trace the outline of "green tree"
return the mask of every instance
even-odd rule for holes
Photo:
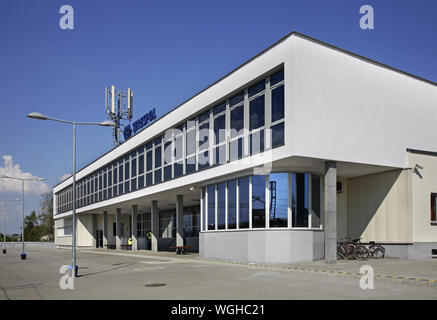
[[[53,207],[53,192],[50,191],[42,195],[42,199],[40,203],[41,207],[41,211],[38,217],[40,233],[40,237],[47,237],[49,241],[54,241],[54,230]]]
[[[34,210],[30,215],[26,216],[24,222],[24,241],[39,241],[40,239],[40,229],[38,223],[38,217],[35,212]]]

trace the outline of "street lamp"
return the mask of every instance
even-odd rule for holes
[[[42,178],[21,178],[8,176],[6,175],[2,175],[0,178],[12,179],[17,180],[21,180],[22,184],[22,237],[22,251],[20,255],[22,260],[26,260],[26,256],[27,256],[24,249],[24,211],[24,181],[46,181],[46,179]]]
[[[74,268],[73,276],[76,277],[78,268],[76,264],[76,125],[97,125],[107,127],[113,127],[117,125],[113,121],[107,120],[99,123],[93,122],[77,122],[69,121],[48,117],[40,113],[36,112],[32,112],[26,116],[33,119],[42,120],[50,120],[64,123],[73,124],[73,179],[72,206],[73,216],[72,247],[72,268]]]
[[[20,199],[1,199],[0,201],[4,201],[4,245],[3,254],[6,254],[7,250],[6,243],[6,217],[7,213],[6,208],[6,203],[9,201],[20,201]]]

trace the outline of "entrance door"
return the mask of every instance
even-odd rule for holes
[[[96,230],[96,248],[103,248],[103,230]]]

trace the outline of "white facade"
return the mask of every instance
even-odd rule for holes
[[[344,189],[336,195],[337,220],[336,225],[337,237],[363,237],[364,241],[376,241],[395,246],[393,256],[431,258],[431,250],[437,248],[437,225],[430,221],[430,193],[437,192],[437,179],[433,179],[437,165],[436,156],[408,153],[407,149],[437,152],[437,138],[431,130],[437,116],[437,89],[435,84],[347,52],[297,33],[292,33],[147,127],[136,135],[79,171],[75,177],[78,181],[170,129],[175,127],[239,92],[249,87],[264,78],[268,79],[276,70],[284,69],[284,118],[285,128],[283,145],[253,156],[249,155],[249,132],[244,133],[244,158],[189,174],[135,191],[78,208],[78,246],[95,246],[94,230],[103,224],[103,212],[108,212],[108,223],[115,221],[115,212],[119,208],[125,219],[134,204],[149,215],[153,201],[157,201],[160,210],[174,209],[177,195],[184,195],[184,205],[198,205],[199,194],[189,188],[199,189],[212,184],[258,173],[259,166],[277,172],[294,172],[303,172],[323,177],[325,173],[325,161],[336,162],[336,174]],[[266,226],[260,229],[232,230],[215,230],[202,230],[199,243],[200,256],[233,260],[261,262],[268,261],[279,262],[324,259],[324,206],[326,194],[321,193],[321,225],[293,228],[290,200],[288,226],[280,230],[270,230],[268,203],[269,192],[266,188]],[[270,91],[266,90],[265,123],[271,123]],[[71,217],[72,211],[55,215],[57,229],[61,229],[66,218]],[[72,177],[54,187],[54,195],[72,185]],[[417,179],[417,174],[408,169],[424,162],[423,179]],[[68,236],[60,232],[56,239],[57,244],[68,245]],[[415,243],[428,246],[417,255],[412,249]],[[246,96],[244,121],[246,128],[250,117]],[[220,241],[236,249],[229,252],[219,245]],[[270,149],[269,131],[266,129],[265,148]],[[265,248],[262,253],[251,253],[255,246]],[[91,215],[97,215],[94,227]],[[229,104],[226,113],[229,120]],[[323,178],[320,187],[324,190]],[[279,249],[277,243],[284,243]]]

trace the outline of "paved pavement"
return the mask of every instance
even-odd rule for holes
[[[75,279],[73,290],[62,290],[59,286],[61,275],[59,271],[61,265],[71,264],[71,251],[63,249],[39,248],[28,249],[28,260],[24,261],[19,260],[19,248],[11,248],[6,255],[0,255],[0,299],[193,299],[241,299],[246,300],[271,299],[437,299],[437,288],[404,284],[375,280],[373,291],[360,289],[358,277],[341,276],[337,273],[315,272],[304,269],[321,269],[326,266],[319,262],[289,266],[275,266],[271,267],[203,261],[196,255],[177,256],[168,252],[154,254],[148,253],[117,252],[104,250],[78,250],[79,278]],[[421,262],[387,260],[375,262],[375,273],[389,272],[409,275],[415,273],[432,278],[437,278],[435,261]],[[352,270],[359,273],[360,263],[348,261],[331,267],[336,270]]]

